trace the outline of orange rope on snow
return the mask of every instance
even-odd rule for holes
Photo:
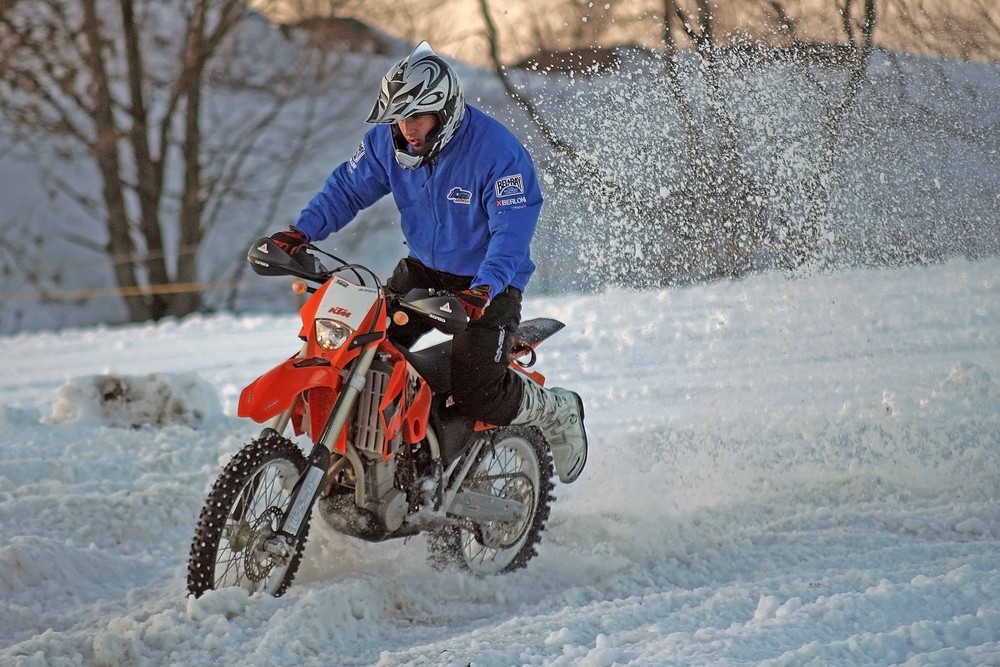
[[[157,294],[172,294],[203,291],[208,289],[231,288],[238,285],[243,281],[222,281],[218,282],[192,282],[130,287],[93,288],[73,290],[44,290],[13,292],[0,292],[0,302],[23,300],[74,300],[91,298],[145,296]]]

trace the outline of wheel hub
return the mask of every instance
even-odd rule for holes
[[[274,536],[273,525],[280,519],[281,513],[276,507],[270,507],[262,513],[255,523],[247,541],[244,556],[244,567],[247,578],[255,582],[264,580],[277,563],[266,548],[265,542]]]
[[[516,500],[524,505],[525,511],[521,517],[514,521],[495,521],[477,526],[477,540],[485,547],[491,549],[504,549],[514,545],[524,534],[528,526],[527,517],[531,516],[533,511],[532,502],[532,492],[531,479],[522,473],[512,475],[504,475],[504,484],[502,488],[494,492],[495,496],[508,500]]]
[[[230,550],[237,553],[242,552],[247,546],[253,537],[254,533],[254,528],[243,519],[228,525],[225,532],[225,536],[229,543]]]

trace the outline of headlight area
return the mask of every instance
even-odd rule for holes
[[[315,331],[316,341],[320,348],[327,351],[335,350],[341,347],[344,343],[353,333],[353,329],[340,321],[329,319],[315,319]]]

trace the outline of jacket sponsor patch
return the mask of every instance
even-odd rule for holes
[[[452,187],[448,194],[447,199],[456,203],[468,205],[471,203],[472,193],[459,187]]]
[[[365,149],[363,140],[359,145],[354,155],[349,160],[350,167],[353,171],[357,166],[357,165],[364,156],[365,154]]]
[[[527,198],[523,196],[519,196],[521,197],[516,197],[496,200],[496,206],[499,207],[515,205],[526,204],[527,202]]]
[[[501,199],[516,197],[524,194],[523,178],[522,174],[515,174],[502,177],[496,181],[495,186],[496,198]]]

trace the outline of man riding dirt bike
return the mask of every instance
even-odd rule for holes
[[[386,73],[382,80],[379,96],[367,120],[377,125],[366,133],[353,158],[334,169],[321,191],[311,200],[291,229],[273,234],[271,240],[293,257],[309,242],[320,240],[348,224],[359,212],[391,192],[398,208],[410,255],[401,262],[388,282],[389,289],[403,295],[415,288],[444,289],[455,293],[471,320],[466,330],[456,335],[451,350],[451,400],[463,415],[496,425],[534,425],[542,430],[551,448],[555,467],[562,483],[577,480],[588,458],[583,405],[580,395],[560,388],[544,389],[508,368],[513,337],[520,321],[522,294],[535,267],[528,252],[543,200],[528,150],[500,123],[465,102],[460,80],[453,68],[424,42]],[[430,327],[416,319],[406,326],[390,325],[389,339],[407,348]]]
[[[543,386],[545,378],[533,370],[537,347],[564,325],[546,317],[521,322],[521,294],[535,268],[528,251],[543,200],[529,153],[503,125],[465,103],[459,80],[451,66],[423,43],[387,73],[368,121],[377,125],[366,133],[353,158],[337,167],[291,228],[255,242],[247,257],[257,274],[298,276],[297,290],[312,294],[302,307],[301,349],[243,389],[237,413],[267,426],[229,461],[211,490],[199,518],[189,559],[188,590],[195,595],[232,585],[279,596],[289,587],[300,564],[314,506],[331,529],[372,542],[426,534],[431,565],[459,567],[483,576],[522,568],[533,556],[550,511],[553,465],[562,483],[575,482],[587,463],[583,402],[575,392]],[[365,266],[344,262],[311,244],[348,224],[357,213],[392,192],[411,255],[400,262],[386,286]],[[454,338],[422,350],[411,349],[414,342],[433,327]],[[307,437],[313,447],[306,457],[291,438]],[[323,254],[339,263],[329,271],[312,253]]]

